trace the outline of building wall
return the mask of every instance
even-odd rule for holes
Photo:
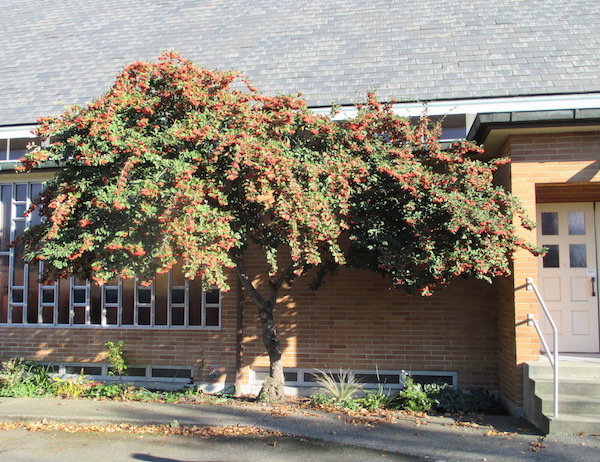
[[[284,289],[276,313],[284,354],[284,366],[292,368],[337,368],[458,372],[459,385],[464,388],[498,388],[498,351],[496,327],[495,288],[486,282],[459,279],[430,297],[408,296],[402,291],[390,291],[385,280],[368,272],[346,269],[328,280],[317,293],[309,291],[310,276],[299,279],[292,289]],[[221,330],[149,329],[133,329],[78,327],[69,328],[0,326],[0,359],[22,356],[42,362],[63,363],[106,363],[104,342],[123,339],[126,356],[130,365],[194,366],[194,380],[200,382],[233,383],[235,379],[236,287],[234,283],[232,290],[223,295],[222,326]],[[248,383],[250,368],[269,366],[262,340],[257,310],[250,300],[246,298],[244,305],[243,380]],[[202,362],[218,373],[215,378],[197,376],[197,366]]]
[[[46,363],[94,363],[109,364],[104,355],[106,349],[104,344],[109,341],[123,340],[126,359],[131,366],[179,366],[192,367],[194,381],[224,382],[233,383],[235,379],[236,323],[237,301],[235,289],[222,295],[222,327],[217,330],[210,329],[142,328],[89,327],[81,326],[74,327],[24,326],[0,326],[0,360],[18,356]],[[212,378],[205,374],[202,378],[198,372],[200,364],[204,364],[207,370],[215,370],[216,376]]]
[[[510,138],[503,153],[512,159],[510,170],[510,183],[513,194],[519,197],[530,218],[535,219],[536,213],[536,184],[571,183],[577,189],[577,184],[600,181],[599,164],[600,160],[600,132],[550,134],[514,136]],[[501,308],[510,304],[502,304],[499,313],[499,342],[501,346],[500,371],[500,390],[514,405],[521,406],[523,397],[522,368],[524,361],[539,359],[540,344],[534,328],[526,325],[527,313],[534,313],[539,317],[539,306],[534,294],[525,290],[526,277],[532,277],[537,281],[537,259],[526,252],[522,251],[515,254],[513,285],[502,291],[507,298],[514,297],[514,310]],[[535,243],[535,230],[531,231],[522,230],[521,235]]]
[[[385,279],[365,271],[346,269],[329,278],[316,293],[309,290],[310,275],[297,281],[291,290],[282,290],[276,314],[282,341],[284,368],[347,368],[359,370],[376,370],[449,371],[458,372],[459,386],[467,388],[498,388],[498,360],[496,294],[494,286],[481,281],[457,279],[449,286],[440,288],[432,297],[409,296],[403,291],[391,291]],[[246,369],[268,367],[268,359],[262,342],[257,311],[250,299],[244,301],[245,334],[244,349],[244,362]]]

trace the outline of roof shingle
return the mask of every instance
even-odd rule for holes
[[[84,103],[106,90],[122,67],[131,61],[156,58],[161,51],[172,49],[200,65],[220,69],[237,69],[246,73],[254,85],[266,93],[303,93],[312,107],[363,100],[367,91],[376,90],[381,98],[405,101],[590,92],[600,92],[600,2],[593,0],[431,0],[422,3],[403,0],[331,0],[311,1],[289,0],[240,1],[228,0],[96,0],[6,0],[0,16],[2,62],[0,66],[0,125],[26,124],[62,108],[58,102],[70,104]]]

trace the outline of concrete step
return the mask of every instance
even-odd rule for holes
[[[547,359],[543,358],[539,362],[527,363],[525,369],[526,378],[525,387],[525,416],[545,433],[564,434],[582,433],[593,434],[600,434],[600,362],[585,360],[559,360],[559,418],[553,417],[553,370]]]
[[[559,379],[572,379],[581,378],[589,380],[596,379],[600,381],[600,363],[592,362],[587,363],[583,362],[579,362],[559,361]],[[530,378],[553,379],[553,370],[546,359],[538,362],[528,363],[529,375]]]
[[[583,396],[600,397],[600,380],[591,379],[569,379],[559,380],[559,395],[568,394]],[[537,395],[543,394],[552,395],[554,388],[554,384],[552,379],[543,379],[537,378],[535,379],[531,379],[534,383],[534,390]]]
[[[540,428],[543,432],[550,434],[579,434],[596,435],[600,434],[600,419],[596,416],[592,416],[584,414],[580,414],[576,415],[564,413],[565,414],[559,414],[559,418],[549,417],[546,418],[547,424],[547,428]]]
[[[584,396],[563,394],[559,394],[559,415],[563,413],[568,414],[596,416],[600,423],[600,397],[596,396]],[[541,410],[544,415],[551,415],[553,412],[553,398],[552,394],[536,394],[536,398],[541,400]]]

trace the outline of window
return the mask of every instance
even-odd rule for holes
[[[173,328],[219,328],[221,323],[221,297],[218,288],[204,293],[200,280],[186,280],[180,271],[174,270],[164,275],[158,275],[150,286],[142,286],[137,279],[114,279],[101,287],[74,277],[51,284],[38,284],[39,275],[43,270],[42,264],[26,265],[19,256],[23,251],[21,244],[11,248],[9,244],[29,226],[41,222],[39,215],[24,216],[33,198],[40,194],[44,185],[40,183],[16,183],[12,184],[0,184],[0,323],[55,326],[156,327]]]
[[[193,368],[182,365],[154,366],[143,366],[132,366],[128,367],[126,376],[127,382],[148,383],[160,384],[160,387],[166,389],[171,388],[166,384],[171,384],[174,389],[180,388],[183,384],[191,383],[193,375]],[[106,364],[94,363],[62,363],[54,364],[45,364],[51,368],[51,373],[64,377],[85,375],[94,379],[100,379],[106,381],[116,380],[111,366]]]
[[[27,151],[28,144],[40,144],[39,138],[35,138],[31,132],[32,127],[26,127],[24,128],[14,128],[0,129],[0,162],[8,161],[13,162],[18,161]]]
[[[431,383],[446,384],[458,389],[458,373],[453,371],[390,371],[368,370],[354,370],[353,374],[363,385],[367,389],[373,389],[380,385],[389,390],[404,388],[404,377],[406,373],[417,382],[423,384]],[[284,378],[286,386],[309,387],[313,387],[318,386],[316,377],[323,372],[330,374],[333,379],[338,382],[340,369],[334,370],[327,369],[323,370],[286,368],[284,371]],[[256,384],[260,383],[269,376],[268,369],[259,367],[251,370],[251,383]]]

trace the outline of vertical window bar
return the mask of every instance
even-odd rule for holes
[[[90,326],[91,322],[90,318],[91,302],[91,284],[89,280],[86,280],[86,296],[85,317],[85,324]]]
[[[187,328],[189,325],[189,299],[190,301],[189,292],[189,281],[186,277],[185,284],[185,293],[184,320],[184,324]]]
[[[123,314],[123,305],[122,301],[123,293],[123,286],[122,279],[119,275],[118,280],[118,285],[117,283],[118,289],[118,296],[117,294],[118,300],[117,299],[118,308],[117,306],[118,312],[118,324],[119,326],[123,325],[122,312]]]
[[[168,270],[168,295],[167,316],[167,326],[171,326],[172,316],[172,270]]]
[[[155,290],[156,284],[155,279],[152,283],[151,290],[151,305],[150,309],[151,309],[150,317],[151,321],[151,325],[154,326],[156,325],[156,311]]]
[[[133,325],[138,327],[139,323],[139,309],[140,305],[139,300],[139,278],[137,274],[135,275],[134,292],[134,302]]]
[[[72,276],[69,280],[70,293],[69,300],[69,325],[73,325],[74,317],[74,292],[75,278]]]
[[[201,305],[201,327],[205,327],[206,325],[206,291],[202,290]]]
[[[101,290],[101,325],[106,327],[107,323],[106,297],[105,290],[105,285],[102,285]]]

